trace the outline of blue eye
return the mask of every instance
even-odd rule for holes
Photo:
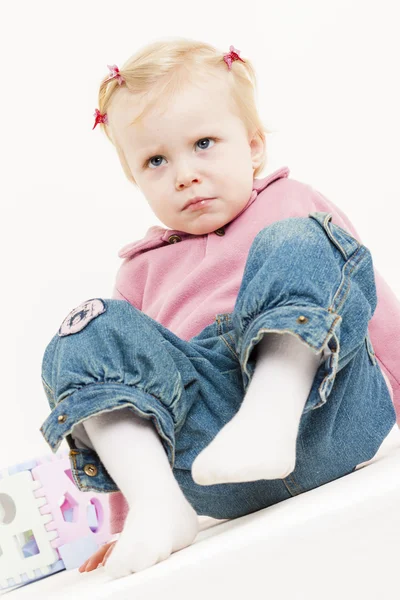
[[[150,163],[154,166],[158,166],[160,165],[155,165],[152,163],[150,162],[154,159],[158,159],[162,158],[160,159],[164,158],[160,156],[155,156],[153,157],[152,157],[149,159],[147,164]]]
[[[159,163],[155,165],[155,164],[151,162],[155,159],[163,159],[163,157],[159,155],[157,155],[150,158],[146,161],[146,166],[156,168],[161,165]],[[207,138],[202,138],[195,143],[197,144],[200,142],[208,141],[212,140],[214,143],[214,138],[210,138],[206,137]],[[210,146],[204,147],[203,145],[200,149],[204,150],[209,148],[208,147]]]
[[[213,140],[214,142],[213,138],[203,138],[199,140],[197,140],[199,141],[195,143],[206,141],[204,140]],[[207,149],[203,147],[202,147],[201,149]]]

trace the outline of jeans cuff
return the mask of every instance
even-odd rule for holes
[[[309,346],[316,354],[322,351],[324,347],[328,347],[328,343],[333,337],[333,352],[330,362],[334,372],[331,373],[330,382],[324,380],[324,390],[328,396],[333,383],[338,361],[338,330],[342,320],[341,316],[326,309],[309,305],[304,306],[282,306],[267,311],[259,315],[252,321],[243,335],[239,355],[243,375],[245,391],[255,370],[255,361],[249,360],[252,350],[261,339],[264,333],[271,332],[281,333],[285,332],[294,334]]]
[[[161,401],[154,396],[136,387],[113,383],[96,383],[84,386],[58,403],[40,428],[42,434],[54,453],[57,451],[64,437],[68,436],[72,441],[71,432],[75,425],[95,415],[126,407],[131,408],[139,417],[151,419],[154,424],[166,451],[172,469],[175,461],[175,442],[174,423],[172,417]],[[76,472],[72,472],[76,483],[80,489],[91,489],[95,491],[119,491],[117,487],[100,462],[97,454],[91,450],[77,448],[71,449],[70,457]]]

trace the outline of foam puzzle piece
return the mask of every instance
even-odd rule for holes
[[[23,573],[20,578],[20,581],[15,581],[12,577],[7,580],[8,584],[6,587],[10,588],[14,587],[21,587],[35,582],[41,579],[43,579],[56,573],[65,570],[64,562],[60,559],[48,567],[48,572],[44,573],[39,569],[35,569],[34,573],[35,575],[34,579],[29,579],[26,573]],[[0,591],[2,588],[0,585]]]
[[[76,486],[72,478],[70,462],[68,456],[60,456],[58,460],[50,462],[44,462],[31,470],[33,480],[41,481],[41,489],[34,493],[37,498],[44,497],[47,503],[40,509],[42,514],[51,514],[52,518],[45,529],[57,531],[57,537],[52,543],[53,549],[77,539],[85,538],[92,533],[99,546],[109,540],[111,536],[109,529],[109,507],[107,501],[109,495],[92,492],[81,492]],[[89,525],[87,515],[92,505],[97,515],[98,523],[94,532]],[[73,510],[72,521],[65,520],[63,513],[59,506],[59,502],[62,497],[66,498],[63,505],[68,511]]]
[[[35,540],[33,536],[29,541],[29,542],[24,545],[22,549],[24,557],[33,556],[39,553],[39,550]]]
[[[58,550],[65,566],[66,570],[77,568],[93,554],[97,551],[100,547],[90,535],[86,537],[69,543],[59,547]]]
[[[91,504],[87,506],[87,511],[86,516],[89,527],[94,532],[99,525],[95,505]]]
[[[22,582],[21,576],[25,573],[28,579],[34,579],[41,575],[47,574],[49,566],[59,560],[59,556],[50,543],[58,534],[53,531],[47,531],[45,526],[52,518],[48,515],[41,515],[40,507],[45,503],[45,499],[36,499],[33,494],[40,486],[40,482],[33,481],[31,471],[21,471],[0,480],[0,500],[4,497],[8,503],[8,509],[0,529],[0,546],[2,553],[0,557],[0,588],[9,587],[8,579],[12,579],[17,584]],[[28,531],[32,531],[37,545],[40,550],[39,554],[25,558],[23,554],[19,537]],[[37,569],[39,573],[34,574]]]
[[[8,469],[8,475],[12,475],[18,472],[24,471],[31,470],[38,464],[37,460],[33,459],[28,461],[27,461],[13,466]]]
[[[82,492],[76,486],[73,480],[68,450],[52,455],[46,455],[22,462],[5,469],[0,469],[0,589],[28,584],[65,569],[71,569],[79,566],[104,543],[112,538],[109,526],[110,518],[109,495],[91,492]]]

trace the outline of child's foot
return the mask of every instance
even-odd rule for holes
[[[143,570],[166,559],[174,552],[189,546],[196,537],[199,530],[198,515],[186,499],[177,484],[177,489],[170,493],[166,494],[165,501],[162,496],[143,502],[138,503],[130,509],[122,532],[114,548],[105,565],[105,572],[115,579]]]
[[[128,407],[96,415],[86,420],[84,426],[89,438],[108,472],[127,500],[129,511],[121,534],[105,564],[106,571],[112,578],[119,578],[144,569],[168,558],[170,554],[191,544],[199,531],[199,524],[197,514],[185,497],[170,467],[167,455],[153,423],[134,414]]]
[[[281,478],[288,476],[295,469],[297,435],[302,412],[312,386],[313,380],[322,357],[314,353],[307,345],[291,334],[267,333],[259,343],[256,368],[241,407],[233,419],[224,426],[211,443],[196,458],[192,466],[192,477],[198,485],[209,485],[223,483],[232,483]]]
[[[259,415],[250,414],[244,407],[233,418],[230,422],[225,425],[210,444],[196,458],[192,466],[192,476],[195,482],[200,485],[209,485],[223,483],[234,483],[254,481],[264,479],[281,479],[289,475],[295,469],[297,429],[293,425],[290,430],[286,422],[285,439],[277,426],[268,430],[268,434]]]

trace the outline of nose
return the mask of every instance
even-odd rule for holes
[[[179,190],[184,189],[184,188],[189,186],[193,183],[199,183],[200,181],[199,177],[197,176],[192,176],[194,175],[187,172],[186,173],[178,175],[177,174],[176,181],[176,188]]]

